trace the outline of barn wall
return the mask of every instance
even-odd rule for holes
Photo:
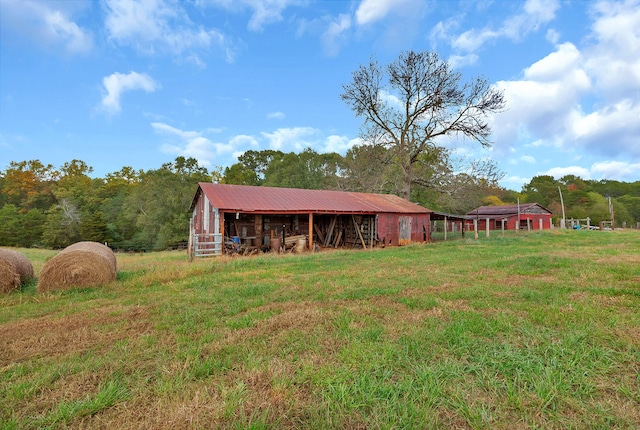
[[[403,245],[413,242],[424,242],[429,240],[430,234],[430,214],[424,214],[402,215],[398,214],[377,214],[377,234],[380,241],[386,245],[396,246]],[[408,229],[405,234],[401,234],[403,229]]]
[[[413,216],[412,224],[411,241],[414,242],[425,242],[429,241],[430,235],[430,214],[418,214]]]

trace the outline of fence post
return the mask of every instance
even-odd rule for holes
[[[475,239],[478,239],[478,220],[476,219],[474,219],[474,235]]]
[[[490,227],[489,218],[486,218],[485,222],[486,224],[485,228],[486,232],[486,238],[489,238],[490,236]]]
[[[445,215],[444,220],[444,239],[446,242],[447,238],[447,227],[448,221],[447,223],[447,218]]]

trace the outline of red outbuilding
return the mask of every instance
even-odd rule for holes
[[[553,228],[552,219],[552,212],[537,203],[524,203],[526,204],[498,206],[482,206],[467,213],[467,230],[473,230],[473,220],[477,220],[479,231],[485,230],[488,222],[490,230],[500,230],[504,227],[505,230],[540,230]]]

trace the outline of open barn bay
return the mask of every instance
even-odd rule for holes
[[[0,296],[0,425],[1,429],[69,428],[241,428],[637,428],[640,424],[640,233],[636,231],[553,231],[364,251],[335,251],[312,254],[209,259],[188,263],[184,253],[170,252],[118,255],[118,280],[103,287],[37,294],[34,281],[19,292]],[[53,251],[23,249],[38,273]]]

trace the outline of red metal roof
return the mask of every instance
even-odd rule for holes
[[[200,193],[203,192],[214,207],[224,211],[270,213],[398,213],[414,214],[421,213],[431,213],[432,211],[417,204],[413,203],[394,195],[321,190],[317,190],[218,184],[200,182],[192,204],[192,209]]]
[[[467,215],[472,216],[478,215],[479,216],[497,216],[518,215],[518,205],[505,205],[503,206],[482,206],[473,210],[468,212]],[[519,205],[519,210],[521,214],[527,213],[532,207],[537,206],[550,214],[552,213],[547,209],[536,203],[524,203]]]

